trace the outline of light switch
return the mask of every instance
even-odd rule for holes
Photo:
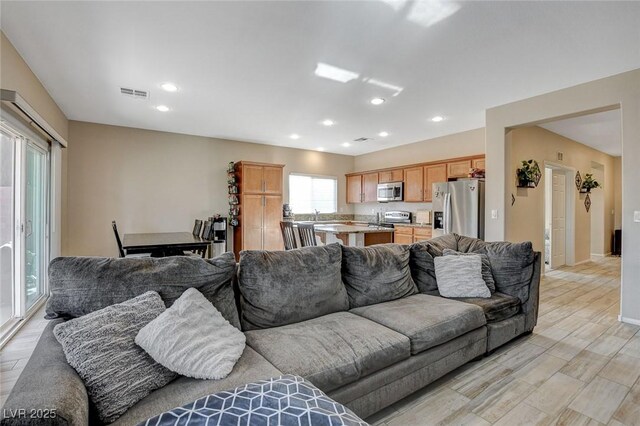
[[[640,222],[640,211],[634,211],[634,215],[633,218],[634,222]]]
[[[491,211],[491,218],[494,219],[498,219],[498,210],[496,209],[492,210]]]

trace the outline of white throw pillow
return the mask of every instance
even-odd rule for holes
[[[188,288],[173,305],[140,330],[135,339],[136,343],[141,347],[157,362],[170,370],[185,376],[202,379],[220,379],[226,377],[232,370],[235,364],[242,354],[245,347],[245,335],[230,324],[212,304],[196,288]]]
[[[437,287],[441,296],[449,298],[461,298],[468,297],[491,298],[491,293],[482,276],[482,261],[480,255],[466,255],[464,256],[438,256],[434,258]]]

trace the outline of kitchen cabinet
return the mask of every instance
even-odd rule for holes
[[[363,195],[362,175],[352,175],[347,177],[347,203],[361,203],[363,199]]]
[[[378,177],[378,173],[369,173],[362,176],[363,188],[363,202],[377,202],[377,193]]]
[[[446,182],[448,177],[447,174],[447,164],[438,164],[436,165],[428,166],[424,167],[424,195],[423,200],[426,202],[432,202],[432,187],[433,183],[442,182]]]
[[[423,179],[424,171],[422,166],[404,169],[404,202],[423,202],[423,189],[424,183]]]
[[[235,166],[235,174],[238,185],[238,226],[234,227],[234,252],[237,259],[241,250],[283,250],[283,244],[280,232],[280,223],[282,216],[283,165],[246,162],[238,162]]]
[[[477,158],[472,160],[472,168],[480,169],[484,170],[486,168],[485,165],[485,158]]]
[[[377,200],[378,173],[368,173],[364,174],[352,175],[347,176],[347,203],[359,203],[376,202]]]
[[[403,169],[395,169],[393,170],[382,171],[378,173],[379,177],[379,183],[403,182]]]
[[[432,235],[432,230],[430,227],[416,226],[397,226],[394,230],[394,242],[400,244],[410,244],[421,241],[425,241],[431,239]]]
[[[451,162],[447,163],[448,171],[447,169],[448,178],[468,177],[469,170],[472,166],[472,163],[470,159],[466,160]]]

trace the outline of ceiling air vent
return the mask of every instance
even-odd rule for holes
[[[363,137],[359,137],[361,138],[354,139],[354,142],[364,142],[369,140],[372,138]]]
[[[121,87],[120,90],[121,94],[138,99],[143,99],[145,100],[149,98],[149,92],[145,90],[134,89],[130,88]]]

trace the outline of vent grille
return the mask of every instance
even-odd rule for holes
[[[359,137],[361,138],[354,139],[354,142],[364,142],[371,139],[372,138],[363,137]]]
[[[149,91],[144,90],[121,87],[120,90],[121,94],[138,99],[143,99],[145,100],[149,98]]]

